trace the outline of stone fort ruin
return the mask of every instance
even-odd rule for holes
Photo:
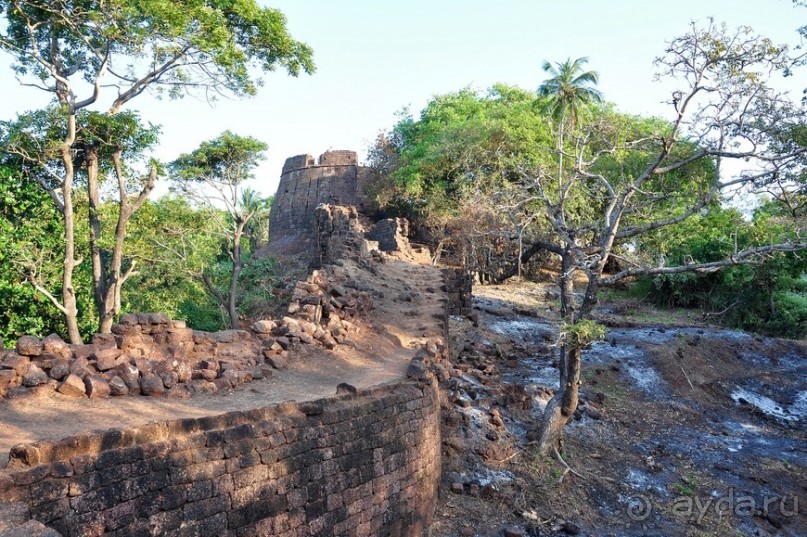
[[[364,389],[350,388],[323,399],[284,403],[199,418],[177,419],[102,431],[87,431],[59,440],[44,440],[12,447],[5,468],[0,467],[0,535],[81,536],[197,535],[297,537],[319,535],[418,537],[427,533],[434,513],[441,473],[440,383],[453,376],[446,343],[449,314],[465,314],[471,297],[459,270],[430,267],[428,251],[408,243],[408,223],[402,219],[373,220],[371,198],[365,194],[370,175],[352,151],[329,151],[316,160],[308,154],[287,159],[271,216],[270,253],[291,254],[322,268],[297,283],[285,318],[259,320],[248,329],[205,334],[158,314],[123,315],[111,334],[97,335],[89,346],[70,346],[55,338],[21,338],[17,349],[0,350],[0,397],[68,396],[88,399],[128,396],[186,397],[221,392],[293,366],[302,347],[332,350],[359,327],[373,307],[373,289],[362,290],[364,276],[383,274],[383,265],[420,259],[433,281],[381,281],[384,291],[413,284],[408,300],[440,310],[423,322],[432,335],[401,369],[398,380]],[[337,279],[345,263],[354,267],[356,279]]]
[[[279,185],[270,217],[270,249],[273,253],[286,254],[298,254],[312,249],[311,241],[317,230],[316,208],[321,204],[356,207],[361,214],[368,214],[371,210],[371,199],[365,194],[370,178],[370,169],[359,165],[356,152],[345,150],[326,151],[317,159],[307,154],[288,158],[283,167]]]

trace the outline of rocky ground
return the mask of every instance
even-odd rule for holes
[[[564,475],[562,466],[536,454],[531,443],[543,407],[557,386],[554,314],[558,305],[551,288],[533,284],[475,287],[479,328],[460,318],[451,318],[452,360],[464,374],[449,381],[444,414],[444,460],[443,491],[432,536],[596,535],[639,536],[807,535],[807,344],[773,339],[701,326],[684,314],[649,325],[635,320],[662,317],[641,304],[609,301],[597,314],[609,326],[606,339],[585,352],[581,404],[568,430],[563,456],[575,472]]]
[[[449,322],[453,367],[443,369],[443,483],[431,536],[607,535],[620,536],[807,536],[807,361],[806,343],[772,339],[704,326],[695,315],[660,312],[634,301],[606,300],[596,315],[609,327],[606,338],[585,351],[581,405],[568,429],[563,454],[573,471],[564,475],[562,466],[537,454],[532,443],[542,409],[558,384],[555,359],[557,297],[549,286],[526,283],[475,288],[478,325],[455,316]],[[286,368],[273,370],[273,376],[210,395],[196,395],[183,399],[136,397],[101,399],[72,399],[52,390],[0,402],[0,465],[12,444],[62,437],[85,430],[137,425],[152,421],[205,415],[293,400],[299,401],[333,395],[342,381],[360,388],[403,378],[418,349],[443,336],[444,293],[440,271],[428,264],[428,256],[415,251],[372,261],[344,260],[329,269],[335,283],[369,296],[373,307],[356,321],[357,328],[334,350],[308,344],[288,353]]]
[[[150,422],[215,414],[258,407],[288,401],[303,401],[336,395],[336,386],[345,382],[359,389],[402,379],[413,356],[429,339],[443,335],[443,323],[439,318],[445,307],[440,290],[442,279],[439,269],[430,266],[428,255],[420,256],[416,250],[403,257],[386,256],[371,260],[346,260],[330,268],[333,284],[369,297],[371,304],[354,321],[339,345],[330,350],[323,346],[298,344],[282,353],[283,360],[252,342],[227,351],[261,364],[264,375],[246,384],[224,385],[213,394],[186,392],[182,398],[171,397],[168,391],[161,397],[130,396],[102,398],[70,397],[51,388],[43,390],[19,390],[19,396],[0,400],[0,468],[8,461],[9,448],[17,444],[60,438],[90,430],[142,425]]]

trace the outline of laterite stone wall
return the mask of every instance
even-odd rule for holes
[[[282,405],[210,417],[153,424],[135,429],[89,433],[62,440],[14,447],[7,469],[0,470],[0,514],[38,520],[66,537],[91,536],[209,535],[218,537],[339,535],[350,536],[419,536],[426,530],[433,514],[440,475],[439,401],[435,384],[409,381],[327,399]]]

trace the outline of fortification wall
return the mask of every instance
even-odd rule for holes
[[[440,471],[439,401],[435,383],[407,381],[336,398],[264,408],[203,418],[172,421],[132,429],[83,434],[60,441],[21,446],[12,450],[9,469],[0,470],[0,521],[9,524],[35,519],[67,537],[157,535],[278,536],[283,537],[317,535],[376,536],[421,535],[430,522],[436,500]]]
[[[364,192],[369,178],[369,172],[366,168],[359,166],[356,151],[327,151],[316,160],[310,155],[300,155],[286,159],[270,217],[270,250],[276,253],[289,254],[296,254],[307,251],[313,251],[313,245],[316,234],[317,224],[315,211],[318,205],[323,204],[354,206],[361,212],[369,211],[369,200]]]

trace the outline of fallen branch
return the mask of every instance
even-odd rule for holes
[[[553,458],[565,468],[564,471],[557,482],[558,485],[562,483],[565,477],[569,472],[581,478],[585,478],[581,474],[572,469],[564,460],[558,451],[557,448],[553,447]]]

